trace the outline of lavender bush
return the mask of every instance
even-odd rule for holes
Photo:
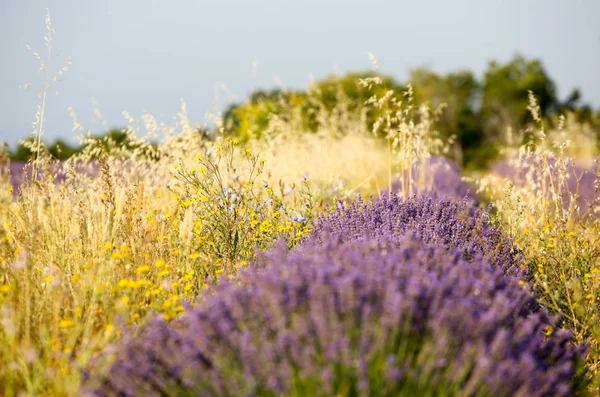
[[[25,182],[25,174],[27,171],[27,163],[21,162],[12,162],[8,165],[3,165],[1,170],[2,174],[10,174],[10,179],[11,185],[16,189],[23,183]]]
[[[448,199],[434,199],[430,197],[413,197],[405,199],[392,195],[365,203],[359,198],[348,206],[340,203],[335,212],[318,218],[311,234],[305,240],[319,243],[325,236],[330,234],[343,241],[347,241],[364,238],[383,238],[392,239],[404,236],[407,232],[411,232],[426,244],[434,243],[460,253],[461,257],[466,260],[484,260],[514,275],[521,275],[520,265],[520,256],[515,250],[511,240],[499,229],[490,225],[484,212],[474,207],[469,200],[458,202]]]
[[[425,164],[417,163],[412,166],[411,175],[412,184],[421,188],[416,188],[412,191],[418,191],[419,195],[440,198],[452,199],[460,201],[465,199],[472,202],[473,204],[477,204],[477,197],[473,194],[474,190],[462,180],[462,176],[460,168],[451,160],[442,156],[433,156],[423,160]],[[402,191],[407,189],[399,179],[392,186],[392,192],[401,195]]]
[[[558,203],[563,211],[570,211],[573,207],[574,217],[580,219],[585,218],[596,219],[600,216],[598,212],[599,201],[598,192],[599,187],[597,182],[598,164],[596,163],[591,167],[583,167],[567,158],[556,157],[545,155],[532,155],[522,158],[514,158],[499,162],[493,167],[492,172],[513,182],[516,186],[525,187],[534,194],[541,194],[547,200]]]
[[[136,337],[129,337],[117,351],[116,358],[105,375],[87,380],[88,393],[95,396],[173,395],[232,396],[396,396],[400,395],[523,396],[568,396],[574,391],[582,348],[571,346],[569,331],[553,331],[554,322],[515,278],[503,274],[502,270],[485,261],[467,262],[459,252],[451,252],[436,244],[424,245],[418,237],[406,236],[392,239],[350,241],[326,240],[291,251],[280,245],[265,255],[260,266],[251,267],[235,281],[224,280],[214,293],[174,324],[156,319]]]
[[[74,158],[67,161],[53,161],[44,164],[44,167],[38,170],[38,178],[51,178],[54,183],[60,184],[68,181],[70,172],[77,175],[80,179],[84,176],[93,179],[98,177],[102,174],[100,162],[95,160],[79,160]],[[111,159],[111,177],[115,178],[115,182],[123,185],[132,184],[132,180],[140,179],[143,174],[150,173],[158,173],[152,162],[138,162],[123,160],[117,160]],[[12,186],[17,189],[32,178],[33,164],[29,162],[11,162],[9,166],[1,171],[5,173],[9,173]],[[157,177],[164,177],[164,175],[157,175]]]

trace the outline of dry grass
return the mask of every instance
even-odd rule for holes
[[[497,210],[496,222],[505,228],[523,252],[532,282],[539,295],[539,300],[553,312],[561,315],[564,327],[573,330],[576,342],[589,345],[588,367],[594,393],[600,392],[600,238],[600,177],[597,160],[591,160],[599,155],[591,149],[589,130],[584,125],[562,123],[558,129],[545,132],[534,97],[529,100],[538,125],[511,137],[516,142],[524,142],[525,136],[534,138],[524,145],[506,146],[508,159],[492,173],[478,180],[480,191],[492,199]],[[582,168],[581,164],[588,165],[588,169]]]

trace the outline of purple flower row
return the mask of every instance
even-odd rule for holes
[[[170,324],[158,318],[114,348],[117,355],[106,373],[90,376],[85,384],[89,394],[97,396],[121,395],[294,396],[316,395],[373,396],[422,395],[509,396],[570,396],[575,388],[584,348],[570,344],[571,333],[555,330],[556,320],[537,304],[517,276],[518,256],[513,250],[510,240],[485,222],[485,215],[467,203],[422,198],[400,199],[392,197],[369,203],[355,203],[317,221],[314,231],[301,246],[289,252],[282,243],[260,257],[256,263],[232,281],[224,279],[214,291],[179,320]]]
[[[468,261],[482,260],[504,269],[506,273],[522,276],[519,264],[521,258],[514,248],[512,240],[498,228],[490,226],[485,213],[472,205],[468,199],[461,202],[448,199],[436,199],[428,197],[413,197],[405,200],[397,196],[383,196],[380,200],[365,203],[359,198],[349,205],[339,204],[334,213],[317,219],[312,234],[305,240],[319,242],[326,235],[331,234],[342,241],[346,241],[364,238],[389,239],[399,238],[409,233],[415,235],[425,244],[434,244],[442,246],[451,251],[459,253],[462,258]]]

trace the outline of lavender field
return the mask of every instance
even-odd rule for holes
[[[68,395],[112,396],[163,395],[375,395],[566,396],[591,392],[597,387],[598,274],[596,170],[576,168],[569,157],[541,149],[524,151],[516,162],[508,159],[478,178],[465,172],[435,149],[427,124],[388,132],[389,139],[410,141],[414,146],[394,147],[391,151],[368,135],[335,136],[328,131],[286,138],[286,152],[262,139],[244,142],[226,135],[207,140],[183,131],[178,139],[158,146],[152,160],[139,150],[96,158],[84,153],[61,162],[48,158],[3,166],[2,309],[2,384],[7,395],[30,389]],[[306,170],[301,162],[290,168],[290,155],[314,163],[324,144],[338,149],[331,167],[383,159],[366,178],[362,168],[341,167],[334,177],[327,168]]]
[[[146,111],[139,117],[123,111],[126,126],[109,128],[96,108],[93,121],[108,130],[103,136],[92,133],[69,106],[74,132],[82,133],[78,147],[66,140],[46,140],[51,94],[71,66],[70,60],[53,76],[46,74],[31,136],[0,150],[0,396],[39,396],[246,396],[250,397],[359,396],[553,397],[600,396],[600,112],[581,102],[579,90],[562,100],[540,61],[517,55],[506,63],[491,61],[481,77],[463,69],[440,74],[424,67],[412,69],[405,84],[381,72],[378,58],[368,53],[371,70],[314,80],[304,89],[256,89],[244,99],[206,116],[210,124],[193,123],[185,101],[170,123]],[[49,58],[34,52],[43,73],[57,55],[52,46],[55,33],[47,10],[45,43]],[[145,52],[119,61],[118,70]],[[184,70],[181,58],[172,64]]]

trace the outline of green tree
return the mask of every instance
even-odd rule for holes
[[[359,73],[353,72],[342,76],[332,75],[325,79],[316,83],[310,88],[308,97],[309,101],[307,114],[312,115],[320,111],[326,115],[336,117],[338,112],[354,113],[364,108],[366,102],[372,97],[382,98],[387,90],[393,91],[395,97],[401,98],[406,87],[400,85],[393,77],[380,75],[373,72]],[[368,129],[373,127],[374,122],[379,118],[383,110],[372,106],[368,106],[365,116]],[[381,80],[381,84],[376,84],[366,87],[360,84],[360,81],[372,77],[377,77]],[[314,128],[320,123],[316,120],[311,120],[310,125]]]
[[[53,144],[48,147],[48,150],[53,157],[59,160],[66,160],[74,154],[78,152],[79,148],[74,147],[70,145],[64,140],[59,138],[60,139],[55,140]]]
[[[32,153],[27,144],[23,142],[19,142],[15,150],[11,151],[10,157],[11,161],[25,162],[31,159]],[[24,141],[34,142],[34,138],[30,138]]]
[[[592,107],[588,104],[582,102],[582,95],[580,90],[576,88],[569,95],[564,102],[561,103],[559,112],[562,114],[569,113],[574,115],[579,122],[586,122],[591,124],[595,126],[598,126],[596,122],[596,116]]]
[[[547,73],[540,60],[528,60],[521,55],[517,55],[505,65],[495,61],[490,62],[484,76],[482,84],[483,88],[482,94],[481,115],[484,122],[484,130],[487,137],[492,140],[497,139],[506,127],[521,128],[532,120],[528,108],[528,92],[532,91],[538,101],[542,114],[546,115],[558,111],[560,104],[557,98],[555,84]]]
[[[248,100],[242,104],[232,104],[226,110],[223,117],[224,127],[227,134],[236,136],[242,140],[246,140],[253,136],[260,137],[269,125],[269,121],[272,114],[281,114],[285,109],[291,105],[301,105],[301,98],[302,94],[297,94],[283,91],[279,89],[268,91],[259,90],[252,93]]]
[[[224,125],[227,133],[238,137],[243,140],[253,136],[261,136],[268,126],[272,114],[283,118],[291,117],[294,111],[299,112],[303,127],[309,131],[316,131],[328,117],[335,117],[337,112],[352,112],[362,108],[365,102],[374,94],[381,95],[384,89],[392,89],[400,94],[403,90],[392,77],[381,77],[383,84],[369,88],[363,87],[359,84],[359,78],[374,77],[375,73],[350,73],[343,76],[332,75],[311,85],[307,91],[284,91],[279,89],[268,91],[259,90],[254,92],[244,104],[231,104],[224,113]],[[367,123],[371,126],[378,116],[376,110],[370,109],[367,115]]]
[[[462,157],[463,162],[470,163],[474,158],[483,141],[483,135],[478,110],[478,104],[481,87],[472,72],[466,70],[462,70],[445,75],[440,75],[426,68],[421,67],[411,70],[409,80],[413,87],[414,98],[417,103],[425,103],[434,108],[444,104],[445,106],[438,120],[437,127],[441,133],[447,136],[455,136],[458,144],[462,150],[462,156],[458,154],[454,157]]]
[[[147,157],[149,159],[155,157],[157,144],[138,139],[125,128],[112,128],[103,135],[94,137],[93,142],[88,142],[82,150],[89,150],[92,144],[91,148],[99,148],[102,152],[115,155],[121,154],[122,155],[136,151],[137,153]],[[91,157],[95,157],[101,155],[96,151],[90,151]]]

